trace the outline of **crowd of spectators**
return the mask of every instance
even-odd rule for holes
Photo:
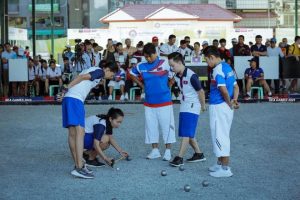
[[[100,100],[106,98],[110,100],[115,100],[114,91],[120,96],[119,100],[128,100],[130,95],[130,89],[137,86],[131,79],[130,74],[130,70],[141,62],[145,62],[143,55],[143,51],[144,41],[140,41],[133,47],[131,39],[127,38],[124,42],[108,39],[105,48],[97,44],[94,39],[79,42],[73,49],[70,45],[66,45],[62,55],[63,64],[59,65],[52,55],[48,60],[39,55],[32,58],[29,47],[23,48],[6,43],[0,46],[0,72],[2,96],[53,96],[59,91],[63,84],[67,84],[85,69],[92,67],[99,67],[108,62],[113,62],[117,63],[119,67],[119,71],[111,81],[103,82],[91,91],[89,98]],[[243,78],[239,77],[238,82],[240,89],[241,96],[245,98],[250,98],[250,88],[254,85],[263,87],[264,91],[267,96],[278,94],[283,91],[297,92],[297,79],[287,80],[282,78],[282,61],[287,58],[292,57],[299,62],[300,50],[300,37],[296,36],[293,44],[289,45],[287,39],[283,38],[277,45],[277,38],[266,39],[264,45],[262,42],[262,36],[256,35],[254,43],[249,42],[249,45],[245,43],[245,38],[242,34],[236,38],[232,38],[231,45],[228,45],[226,39],[214,39],[211,44],[207,41],[197,42],[197,41],[192,44],[189,35],[178,41],[176,35],[170,35],[166,43],[160,43],[159,38],[154,36],[151,41],[155,46],[158,55],[165,57],[174,52],[180,52],[184,57],[186,62],[205,62],[205,58],[201,55],[203,51],[208,45],[213,45],[219,48],[220,57],[234,68],[234,56],[254,56],[249,62],[249,68],[246,70]],[[9,82],[8,78],[9,68],[9,59],[28,59],[28,82]],[[264,80],[264,72],[259,63],[259,56],[276,56],[279,60],[279,71],[280,79],[273,80],[274,84],[272,86],[272,80]],[[171,89],[175,100],[180,95],[175,84]],[[208,81],[202,84],[208,91],[210,78],[208,69]],[[54,93],[49,91],[50,86],[55,85],[56,90]],[[141,88],[139,94],[143,97],[143,92]],[[179,46],[175,45],[179,42]]]

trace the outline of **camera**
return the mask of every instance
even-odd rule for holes
[[[80,39],[75,39],[75,43],[79,43],[83,40]]]
[[[75,65],[79,65],[77,64],[83,65],[85,63],[82,57],[82,49],[80,45],[80,44],[82,40],[80,39],[75,39],[76,44],[75,47],[75,58],[74,56]]]

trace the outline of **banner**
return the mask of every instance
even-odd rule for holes
[[[9,32],[9,40],[18,40],[27,41],[28,39],[28,33],[27,29],[23,29],[11,27],[10,26],[8,30]]]
[[[232,40],[232,38],[234,38],[238,39],[239,34],[240,35],[244,35],[245,39],[244,43],[248,45],[250,41],[254,43],[255,43],[255,36],[257,35],[261,35],[263,40],[262,40],[264,44],[267,38],[268,39],[269,39],[273,37],[273,30],[270,28],[234,28],[230,34]],[[231,43],[231,41],[227,42],[230,43]]]
[[[9,82],[27,82],[28,80],[28,63],[27,59],[9,59]]]

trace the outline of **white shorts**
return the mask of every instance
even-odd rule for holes
[[[120,82],[110,80],[109,85],[108,83],[108,87],[114,87],[114,89],[120,89],[120,85],[121,87],[123,85],[124,87],[125,83],[123,80],[118,81]]]
[[[209,106],[210,124],[211,134],[212,138],[213,150],[217,158],[218,157],[226,157],[230,156],[230,131],[233,118],[234,111],[224,102],[224,103]]]
[[[165,106],[156,108],[150,107],[145,106],[145,143],[148,144],[159,143],[159,134],[160,130],[161,130],[163,137],[164,142],[165,144],[174,143],[176,142],[175,133],[175,127],[173,109],[173,105],[168,105],[170,106]]]

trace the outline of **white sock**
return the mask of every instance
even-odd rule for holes
[[[251,96],[251,93],[249,92],[247,92],[247,95]]]

